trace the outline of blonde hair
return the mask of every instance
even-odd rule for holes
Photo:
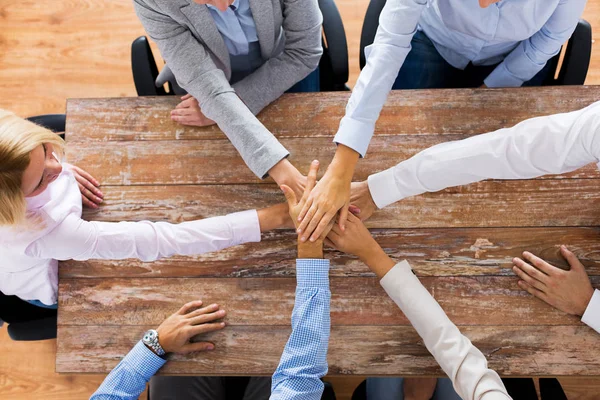
[[[23,175],[30,162],[30,152],[44,143],[49,143],[53,145],[56,152],[62,155],[65,143],[59,135],[45,128],[17,116],[13,113],[0,109],[0,225],[16,226],[26,221],[26,201],[25,196],[21,188]]]

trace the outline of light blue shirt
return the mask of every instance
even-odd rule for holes
[[[235,0],[231,6],[224,12],[211,5],[207,6],[224,41],[228,49],[229,55],[247,55],[249,52],[249,44],[253,42],[258,42],[257,30],[251,10],[249,0]]]
[[[330,332],[330,316],[329,261],[322,259],[297,259],[297,282],[295,306],[292,315],[292,331],[272,380],[272,392],[271,399],[276,400],[300,399],[305,400],[320,400],[324,387],[320,379],[327,374],[327,354]],[[95,400],[133,400],[138,398],[144,390],[148,381],[166,362],[151,351],[140,341],[111,372],[90,399]]]
[[[411,40],[418,27],[423,30],[446,61],[457,68],[465,68],[470,61],[475,65],[498,65],[483,82],[489,87],[519,87],[543,68],[548,60],[559,52],[561,47],[572,34],[585,7],[586,0],[502,0],[485,8],[480,8],[478,0],[387,0],[380,17],[378,30],[373,44],[365,49],[367,64],[360,74],[347,106],[345,115],[334,139],[336,143],[346,145],[364,156],[374,131],[375,124],[388,94],[411,47]]]

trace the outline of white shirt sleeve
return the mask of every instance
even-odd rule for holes
[[[411,268],[407,261],[403,261],[398,264],[383,277],[380,283],[387,293],[401,309],[423,340],[425,345],[444,371],[453,382],[454,388],[462,399],[493,400],[505,400],[510,398],[498,374],[487,367],[487,361],[484,355],[459,330],[449,319],[443,310],[412,272]]]
[[[600,290],[596,289],[587,307],[581,319],[581,321],[586,324],[600,334]]]
[[[260,242],[261,236],[258,215],[254,209],[222,216],[174,224],[163,222],[111,222],[85,221],[73,214],[69,216],[52,231],[28,247],[26,253],[32,256],[61,260],[116,259],[136,258],[145,261],[152,261],[173,255],[192,255],[205,253],[248,242]]]
[[[381,208],[407,197],[427,192],[434,192],[449,187],[467,184],[487,179],[527,179],[547,174],[558,174],[572,171],[591,163],[598,163],[600,159],[600,101],[583,109],[573,112],[533,118],[522,122],[512,127],[458,141],[442,143],[425,150],[391,168],[368,177],[368,183],[371,194],[376,205]]]
[[[373,134],[376,121],[405,59],[411,48],[411,41],[416,29],[422,11],[428,0],[388,0],[380,14],[379,23],[374,43],[364,49],[367,62],[360,74],[346,108],[346,114],[341,120],[338,132],[334,138],[334,142],[350,147],[364,157]]]

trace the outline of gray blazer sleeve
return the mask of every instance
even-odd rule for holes
[[[270,169],[282,159],[288,156],[288,152],[268,130],[264,127],[236,94],[221,70],[217,68],[204,46],[194,38],[189,30],[162,12],[153,0],[134,0],[135,10],[147,33],[157,44],[162,55],[175,75],[180,86],[197,99],[204,115],[215,121],[232,143],[252,172],[261,178],[265,177]]]
[[[254,114],[258,114],[262,109],[275,100],[296,83],[308,76],[318,66],[322,53],[321,34],[322,16],[318,6],[317,0],[284,0],[282,6],[283,18],[283,28],[285,35],[285,46],[283,52],[276,57],[268,60],[260,67],[250,75],[233,85],[233,87],[239,96]]]

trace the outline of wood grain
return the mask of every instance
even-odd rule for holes
[[[428,228],[451,227],[521,227],[544,226],[600,226],[600,194],[597,181],[592,179],[566,179],[560,180],[503,181],[487,181],[408,198],[377,211],[367,222],[369,228]],[[178,222],[221,215],[250,208],[262,208],[285,200],[278,187],[272,185],[180,185],[174,186],[122,186],[102,188],[106,199],[98,210],[85,210],[85,219],[108,221],[143,220]]]
[[[483,133],[512,126],[528,118],[577,110],[594,103],[600,96],[600,87],[553,87],[506,89],[412,90],[391,92],[376,124],[376,135],[421,134],[437,134],[470,135]],[[170,120],[170,111],[179,103],[179,98],[168,96],[164,97],[147,97],[100,99],[69,99],[67,103],[67,140],[71,143],[78,141],[112,141],[221,139],[225,136],[216,125],[203,128],[182,126]],[[332,137],[337,131],[350,95],[349,91],[321,94],[308,93],[285,94],[261,112],[259,118],[277,138],[298,137]],[[493,104],[493,107],[482,107],[482,104]]]
[[[407,259],[418,276],[466,276],[489,275],[512,276],[512,259],[527,250],[564,269],[568,269],[568,265],[559,253],[559,244],[566,244],[584,264],[589,275],[600,275],[600,228],[545,228],[481,229],[472,228],[460,229],[406,229],[372,230],[373,236],[391,257],[398,261]],[[176,277],[185,278],[250,278],[295,276],[294,258],[297,254],[295,242],[296,235],[292,230],[264,234],[261,243],[251,243],[197,256],[176,256],[151,262],[144,262],[132,259],[124,260],[113,260],[65,261],[60,263],[60,279],[75,278],[97,278],[101,279],[117,277],[154,278]],[[330,249],[325,254],[331,263],[329,276],[338,277],[375,276],[368,268],[354,256]]]
[[[193,279],[179,278],[129,279],[116,278],[104,279],[61,279],[59,304],[60,314],[58,323],[67,329],[74,325],[158,325],[167,317],[189,301],[203,299],[220,305],[229,312],[226,321],[231,325],[244,325],[287,326],[293,308],[296,283],[295,278],[213,278]],[[472,276],[468,277],[424,277],[420,280],[444,309],[452,321],[458,325],[580,325],[579,319],[565,314],[536,299],[518,287],[516,277]],[[377,278],[367,277],[330,278],[331,294],[331,325],[408,325],[408,321],[380,286]],[[600,277],[596,276],[591,278],[594,285],[600,284]]]
[[[590,349],[600,341],[598,334],[586,326],[465,326],[460,329],[486,356],[490,367],[502,375],[516,376],[539,375],[600,375],[600,361]],[[444,375],[435,360],[431,356],[411,326],[391,326],[384,329],[376,326],[332,326],[328,357],[329,375],[409,376],[418,371],[422,374],[433,375]],[[215,351],[186,355],[173,355],[159,373],[165,374],[234,375],[270,375],[275,370],[291,329],[286,326],[261,327],[257,326],[228,326],[225,330],[197,338],[215,343]],[[151,325],[122,327],[106,326],[73,326],[60,332],[56,367],[58,372],[67,373],[71,372],[104,373],[114,367]]]

